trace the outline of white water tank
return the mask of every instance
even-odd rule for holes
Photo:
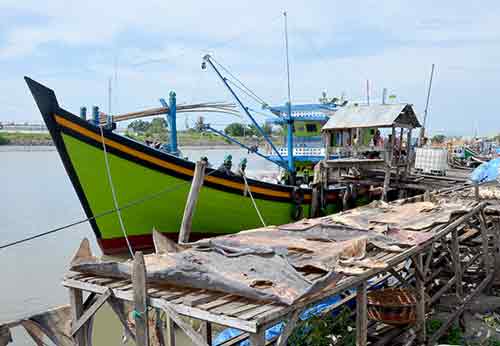
[[[415,171],[428,174],[446,175],[446,172],[448,168],[448,150],[441,148],[416,148],[415,165]]]

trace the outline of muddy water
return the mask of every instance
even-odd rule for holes
[[[76,221],[85,216],[56,151],[31,151],[7,150],[0,150],[0,245]],[[89,224],[82,224],[65,231],[0,251],[0,322],[18,318],[68,302],[67,291],[61,285],[61,280],[73,253],[84,236],[91,240],[94,253],[100,253]],[[94,332],[94,345],[121,345],[121,330],[119,322],[109,309],[104,308],[97,314]],[[233,162],[237,163],[243,157],[248,157],[246,151],[235,149],[209,149],[190,148],[183,151],[185,155],[195,160],[206,155],[215,168],[222,161],[225,154],[229,153],[233,154]],[[260,158],[253,157],[249,160],[248,171],[249,175],[258,175],[275,170],[275,166]],[[21,327],[13,330],[14,345],[34,345]],[[180,345],[188,345],[181,339]]]

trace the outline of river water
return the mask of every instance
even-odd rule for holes
[[[0,245],[86,218],[58,155],[54,150],[39,148],[33,151],[27,151],[21,148],[3,147],[0,151]],[[85,223],[66,230],[0,251],[0,323],[45,310],[49,308],[68,303],[67,290],[60,284],[71,258],[83,237],[89,237],[95,254],[100,253],[89,225]],[[265,172],[276,171],[275,165],[254,155],[250,157],[245,150],[230,148],[217,149],[185,148],[182,153],[194,161],[206,155],[215,168],[221,163],[226,154],[232,154],[235,166],[243,156],[249,158],[247,171],[249,176],[273,176]],[[118,321],[109,309],[104,308],[98,313],[94,327],[94,345],[121,345],[121,331]],[[34,344],[21,327],[13,329],[14,345],[28,346]]]

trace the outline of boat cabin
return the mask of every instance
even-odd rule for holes
[[[412,104],[388,104],[358,105],[354,104],[338,109],[333,117],[323,126],[322,131],[325,144],[325,157],[324,164],[327,169],[355,169],[359,173],[364,170],[382,168],[386,170],[386,178],[389,179],[391,169],[395,168],[398,178],[402,167],[405,174],[409,172],[413,156],[411,141],[412,130],[420,126]]]
[[[307,183],[309,173],[312,173],[313,168],[316,163],[324,159],[325,153],[325,148],[322,136],[322,128],[339,107],[334,103],[318,104],[295,104],[291,107],[293,122],[293,152],[297,177],[300,182]],[[288,150],[287,133],[289,125],[286,120],[288,113],[288,108],[286,104],[285,106],[276,106],[270,107],[270,111],[280,118],[273,117],[267,120],[268,123],[281,126],[284,134],[283,139],[283,145],[277,149],[280,154],[286,161],[288,158]],[[277,155],[272,158],[278,159]]]

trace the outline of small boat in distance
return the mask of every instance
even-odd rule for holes
[[[112,128],[107,128],[81,118],[61,108],[58,103],[54,91],[25,76],[27,83],[47,126],[66,170],[102,250],[106,254],[118,253],[127,251],[127,244],[117,216],[105,162],[105,154],[109,159],[109,173],[112,179],[125,230],[133,250],[152,248],[152,232],[154,228],[172,239],[177,240],[186,200],[195,168],[195,163],[153,148],[132,139],[114,133]],[[192,226],[191,240],[231,233],[262,226],[247,190],[250,190],[266,224],[285,224],[309,215],[312,189],[265,182],[247,178],[248,188],[243,177],[207,168],[204,184],[200,194]],[[329,204],[329,212],[338,211],[342,204],[341,188],[329,189],[323,200]]]

